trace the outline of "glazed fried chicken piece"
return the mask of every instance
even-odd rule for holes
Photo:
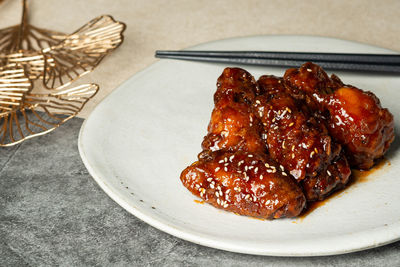
[[[269,219],[273,219],[298,216],[304,208],[306,201],[303,192],[294,180],[285,173],[281,171],[277,164],[266,155],[254,154],[243,151],[232,152],[220,151],[210,153],[208,158],[201,159],[185,169],[181,174],[180,178],[184,186],[195,195],[201,198],[206,202],[218,208],[244,215],[261,218]]]
[[[338,142],[343,145],[346,155],[349,160],[350,165],[362,169],[369,169],[374,165],[374,161],[383,156],[394,139],[394,127],[393,116],[386,108],[382,108],[379,100],[373,93],[364,91],[352,86],[343,84],[340,79],[333,75],[329,78],[327,74],[318,65],[311,63],[306,63],[298,69],[291,69],[287,70],[284,76],[285,86],[295,97],[304,101],[323,118],[326,118],[326,123],[330,135]]]
[[[328,126],[329,131],[332,136],[345,147],[351,165],[355,166],[361,169],[370,169],[374,164],[375,159],[381,158],[388,149],[394,138],[394,126],[393,115],[386,109],[381,107],[379,99],[373,93],[363,91],[354,87],[345,86],[340,88],[326,98],[326,106],[329,111],[330,115]]]
[[[200,153],[201,157],[212,151],[223,150],[235,151],[240,150],[256,153],[266,153],[265,145],[260,137],[261,126],[259,120],[253,115],[250,104],[253,100],[255,96],[256,84],[254,78],[247,71],[237,68],[226,68],[218,79],[217,84],[217,90],[214,96],[215,107],[212,113],[210,122],[208,128],[208,133],[201,144],[204,152]]]
[[[314,177],[320,171],[330,164],[332,159],[340,152],[340,146],[332,142],[325,126],[316,122],[315,117],[311,116],[306,106],[296,100],[287,93],[280,78],[273,76],[262,76],[258,81],[259,91],[261,95],[257,96],[254,105],[255,113],[259,117],[263,124],[263,132],[270,156],[285,167],[288,171],[296,180],[300,181],[309,176]]]
[[[254,103],[254,107],[263,124],[264,135],[270,156],[283,165],[286,169],[301,185],[308,201],[321,200],[334,191],[342,187],[348,182],[351,172],[345,156],[341,154],[341,146],[333,141],[328,134],[326,127],[315,119],[308,110],[303,101],[299,101],[290,96],[283,85],[282,79],[274,76],[270,76],[264,75],[258,81],[258,95]]]

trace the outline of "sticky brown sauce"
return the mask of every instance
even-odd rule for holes
[[[320,207],[325,205],[329,201],[337,197],[349,188],[355,184],[369,182],[374,176],[372,174],[379,170],[383,169],[387,166],[391,165],[387,159],[383,158],[378,161],[374,167],[369,170],[364,171],[355,169],[352,169],[352,173],[349,181],[347,185],[343,188],[335,192],[330,195],[325,199],[321,201],[309,202],[307,204],[307,208],[297,217],[302,221],[309,214]]]

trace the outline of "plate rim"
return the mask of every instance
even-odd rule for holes
[[[100,187],[110,198],[127,211],[136,217],[159,230],[187,241],[201,245],[226,251],[247,254],[269,256],[285,256],[289,257],[310,256],[324,256],[345,254],[374,248],[395,242],[400,240],[400,223],[392,224],[391,227],[385,229],[382,227],[375,229],[375,231],[369,233],[369,241],[364,241],[365,245],[344,246],[340,249],[327,249],[308,251],[287,252],[258,249],[245,249],[242,247],[229,244],[223,241],[215,240],[209,237],[204,237],[189,230],[180,229],[164,223],[127,203],[124,196],[120,195],[116,192],[107,184],[106,179],[96,172],[95,168],[91,165],[87,156],[84,150],[83,136],[86,128],[87,122],[100,106],[107,100],[113,96],[113,94],[122,89],[132,79],[137,78],[143,74],[160,65],[167,61],[158,60],[139,71],[120,84],[109,94],[99,102],[84,121],[80,129],[78,137],[78,150],[82,160],[89,173]],[[205,42],[191,46],[185,49],[192,49],[205,44],[211,44],[223,41],[251,38],[264,37],[287,37],[316,38],[347,42],[386,50],[389,52],[398,53],[398,52],[381,47],[360,42],[337,38],[320,36],[306,35],[289,35],[291,34],[277,35],[254,35],[213,40],[209,42]],[[366,230],[352,234],[354,239],[359,235],[365,233]],[[393,238],[385,238],[385,234],[392,232]],[[340,238],[349,234],[337,236]],[[370,240],[375,240],[373,243]]]

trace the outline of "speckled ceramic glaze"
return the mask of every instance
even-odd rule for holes
[[[128,211],[156,228],[181,238],[203,245],[236,252],[265,255],[304,256],[339,254],[380,246],[400,239],[400,179],[400,137],[397,129],[400,124],[400,78],[396,76],[366,73],[336,72],[344,82],[375,93],[381,100],[383,106],[389,108],[395,117],[396,139],[380,168],[372,172],[361,182],[351,184],[347,189],[331,198],[304,218],[264,221],[236,215],[194,201],[195,197],[183,187],[179,179],[180,172],[196,159],[212,110],[216,79],[227,65],[168,60],[161,60],[132,77],[96,107],[82,127],[79,142],[79,148],[82,159],[93,177],[107,194]],[[249,50],[390,53],[384,49],[342,40],[318,37],[296,36],[258,36],[217,41],[196,46],[190,49],[203,50]],[[284,68],[244,66],[256,78],[263,74],[283,75]]]

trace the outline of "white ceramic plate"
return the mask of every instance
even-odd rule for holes
[[[230,251],[253,254],[289,256],[307,256],[339,254],[375,247],[400,239],[400,173],[399,135],[387,156],[389,163],[369,176],[367,182],[353,184],[345,191],[311,213],[303,219],[283,219],[271,221],[264,221],[236,215],[194,201],[195,197],[181,184],[179,177],[182,170],[196,159],[212,111],[216,80],[225,66],[221,64],[200,63],[170,60],[161,60],[128,80],[96,107],[82,127],[79,140],[79,148],[81,156],[90,173],[104,191],[120,205],[134,215],[153,226],[172,235],[203,245]],[[299,36],[258,36],[217,41],[196,46],[190,49],[208,50],[253,50],[385,53],[390,51],[368,45],[330,38]],[[344,82],[375,92],[383,103],[395,116],[395,125],[400,126],[400,78],[388,75],[347,73],[336,72]],[[279,67],[245,67],[257,78],[263,74],[283,75],[284,69]]]

